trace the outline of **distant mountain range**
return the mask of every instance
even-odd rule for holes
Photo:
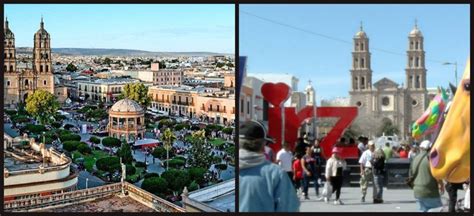
[[[116,49],[94,48],[52,48],[52,52],[57,54],[66,55],[87,55],[110,56],[204,56],[225,55],[229,55],[229,54],[209,52],[155,52],[139,50],[125,49]],[[17,53],[21,54],[28,53],[32,53],[33,48],[29,47],[17,47],[16,49]]]

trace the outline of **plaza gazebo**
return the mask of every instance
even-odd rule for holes
[[[143,139],[145,132],[144,109],[136,102],[132,100],[126,98],[121,100],[117,102],[110,108],[109,113],[109,121],[108,128],[109,136],[117,138],[121,140],[124,139],[128,142],[133,142],[138,139]]]

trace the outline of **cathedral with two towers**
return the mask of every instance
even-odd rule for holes
[[[409,128],[416,119],[420,117],[429,103],[427,93],[425,60],[425,56],[422,31],[421,32],[416,23],[414,27],[408,35],[408,43],[406,55],[405,78],[405,84],[400,85],[388,78],[383,78],[372,84],[371,55],[369,45],[369,38],[361,26],[360,31],[353,37],[352,67],[350,71],[351,75],[350,105],[359,107],[358,117],[355,122],[367,136],[375,136],[376,131],[380,129],[382,120],[390,120],[394,126],[398,127],[400,137],[404,139],[410,137]]]
[[[15,106],[21,102],[25,102],[26,98],[35,91],[40,89],[45,90],[55,95],[55,87],[52,63],[51,54],[50,34],[45,30],[43,19],[41,19],[39,30],[34,35],[34,43],[32,68],[22,68],[21,70],[17,69],[17,61],[15,45],[15,37],[9,26],[8,18],[6,19],[4,25],[4,97],[4,106]]]

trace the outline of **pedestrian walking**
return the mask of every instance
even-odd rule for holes
[[[414,179],[413,184],[413,191],[421,212],[426,212],[431,209],[441,207],[442,205],[440,193],[444,193],[444,186],[442,182],[437,180],[432,176],[429,162],[428,155],[431,145],[431,141],[425,140],[420,143],[420,154],[415,157],[410,165],[409,175]]]
[[[324,163],[324,159],[325,157],[324,152],[321,146],[320,145],[320,141],[315,139],[314,144],[312,147],[312,154],[316,161],[317,168],[318,172],[319,170],[318,177],[319,175],[318,184],[320,184],[321,178],[322,164]]]
[[[375,192],[376,196],[374,198],[374,203],[383,203],[383,186],[385,171],[385,163],[386,159],[385,158],[385,154],[383,150],[379,148],[379,149],[375,150],[374,155],[371,162],[372,163],[373,171],[373,182],[375,186]]]
[[[359,160],[360,168],[360,185],[362,194],[361,198],[361,202],[365,202],[366,192],[367,194],[367,188],[370,181],[373,183],[373,179],[372,164],[371,162],[375,148],[374,142],[372,140],[368,142],[368,149],[362,153],[362,154]],[[375,191],[375,184],[373,184],[374,189],[373,190],[373,198],[377,197],[376,196]]]
[[[286,172],[290,179],[293,180],[293,176],[292,163],[293,155],[289,148],[288,143],[284,142],[283,144],[283,148],[277,153],[276,159],[276,163],[280,166],[282,170]]]
[[[335,205],[343,205],[343,203],[340,199],[340,195],[343,182],[343,170],[345,170],[347,165],[346,161],[340,156],[341,151],[340,147],[334,147],[332,151],[332,155],[328,160],[326,164],[325,177],[326,175],[326,181],[330,182],[330,183],[332,187],[332,193],[336,192],[336,199],[334,202]],[[326,203],[330,200],[329,199],[330,196],[327,196],[323,198]],[[326,193],[330,193],[329,191]]]
[[[304,193],[305,199],[309,199],[308,190],[311,179],[312,180],[314,181],[315,191],[316,196],[319,196],[319,189],[318,178],[319,178],[315,159],[312,156],[311,146],[306,146],[306,154],[302,157],[301,162],[304,171],[303,174],[303,191]]]
[[[239,133],[239,212],[294,212],[299,211],[300,203],[298,199],[294,188],[288,175],[277,165],[266,160],[264,153],[265,142],[270,140],[263,125],[259,122],[255,121],[248,121],[240,124]]]
[[[465,183],[453,183],[447,182],[445,186],[446,192],[447,192],[449,197],[448,210],[450,212],[456,212],[456,208],[457,198],[457,190],[463,190],[463,184]]]
[[[300,195],[302,191],[301,188],[301,182],[303,179],[303,173],[304,171],[300,161],[303,155],[296,154],[295,156],[295,160],[293,162],[292,168],[294,175],[293,174],[293,179],[294,185],[298,195]]]

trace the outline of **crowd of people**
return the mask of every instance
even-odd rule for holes
[[[344,172],[347,168],[347,163],[341,156],[342,148],[348,144],[355,145],[351,139],[347,144],[343,138],[332,147],[330,158],[326,156],[317,139],[312,144],[306,135],[298,139],[293,152],[288,143],[284,142],[281,149],[275,154],[269,146],[274,141],[267,136],[265,126],[258,121],[248,121],[240,125],[239,136],[239,212],[264,212],[279,211],[290,212],[299,211],[300,199],[310,200],[308,193],[312,181],[315,190],[316,200],[329,203],[331,196],[335,194],[334,205],[343,205],[341,198],[341,190],[344,180]],[[413,179],[413,192],[420,211],[425,212],[442,206],[441,196],[446,188],[449,196],[449,211],[454,213],[457,200],[456,191],[463,188],[463,183],[446,183],[446,187],[443,182],[435,179],[431,174],[429,162],[427,155],[432,144],[426,140],[415,146],[403,145],[393,149],[389,143],[376,148],[375,143],[367,138],[360,137],[358,146],[359,152],[361,202],[365,204],[368,185],[372,181],[373,189],[373,204],[384,203],[383,196],[384,179],[386,175],[386,162],[391,158],[405,158],[410,160],[409,177]],[[325,170],[321,169],[325,163]],[[466,199],[465,204],[470,202]]]

